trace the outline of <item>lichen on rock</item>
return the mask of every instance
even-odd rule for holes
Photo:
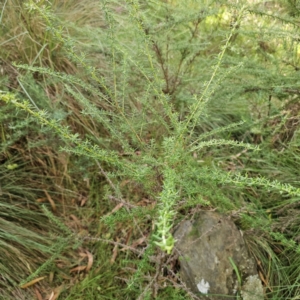
[[[263,287],[261,281],[258,276],[259,275],[250,275],[250,276],[246,278],[245,282],[242,287],[241,290],[241,295],[243,300],[263,300],[264,298],[264,292]]]

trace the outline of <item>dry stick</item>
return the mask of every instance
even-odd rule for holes
[[[171,281],[168,277],[167,280],[168,280],[176,287],[182,288],[185,291],[194,299],[197,300],[201,300],[198,296],[193,293],[186,285],[173,271],[169,269],[170,273],[181,283],[179,284],[178,284],[173,281]]]
[[[111,195],[110,195],[107,197],[111,200],[113,200],[121,203],[130,208],[137,208],[138,206],[133,205],[129,203],[122,199],[120,199]]]
[[[118,190],[111,180],[110,179],[106,173],[103,169],[98,161],[96,161],[96,163],[98,166],[101,172],[101,173],[106,179],[109,184],[118,195]],[[140,227],[137,223],[134,217],[133,220],[137,229],[139,230],[140,234],[144,237],[145,237]],[[130,211],[128,207],[126,205],[125,208],[130,215]],[[117,200],[121,202],[121,203],[125,202],[127,205],[127,202],[123,200]]]
[[[154,276],[147,286],[145,287],[144,291],[140,295],[137,300],[141,300],[144,298],[142,298],[147,291],[155,284],[155,282],[157,279],[160,273],[160,271],[162,264],[162,258],[164,257],[164,253],[160,252],[159,256],[158,260],[159,258],[159,263],[157,265],[156,272]]]
[[[166,279],[170,281],[173,285],[184,289],[192,298],[196,300],[200,300],[200,298],[191,291],[183,281],[179,278],[177,274],[175,274],[173,270],[168,267],[172,260],[177,259],[178,259],[179,252],[177,249],[178,253],[178,254],[174,256],[175,255],[170,255],[167,260],[163,265],[174,277],[176,279],[181,283],[179,284],[178,284],[170,279],[171,278],[166,277]]]
[[[87,240],[100,241],[111,244],[123,247],[124,248],[120,250],[126,250],[128,249],[137,254],[139,254],[139,256],[142,256],[145,250],[145,247],[143,250],[139,250],[135,248],[119,242],[116,242],[114,241],[101,238],[91,237],[86,237],[88,236],[84,237],[83,236],[82,240]]]
[[[157,264],[156,272],[154,276],[147,286],[146,286],[144,290],[137,300],[141,300],[144,295],[156,282],[163,267],[167,268],[170,273],[181,283],[179,284],[175,284],[177,283],[171,280],[167,277],[165,278],[168,280],[174,285],[172,286],[176,286],[185,290],[189,296],[196,300],[200,300],[200,298],[191,291],[186,285],[178,276],[178,275],[173,272],[174,271],[170,269],[169,270],[168,265],[174,257],[170,256],[169,255],[167,262],[165,263],[161,263],[165,256],[165,253],[160,253],[159,258],[158,256],[159,262],[158,264],[157,261],[158,260],[154,260]],[[157,287],[155,287],[155,292],[157,292]]]

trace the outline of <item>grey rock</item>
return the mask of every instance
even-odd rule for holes
[[[181,223],[174,235],[176,241],[176,248],[179,253],[180,261],[180,273],[182,281],[201,299],[216,300],[241,299],[238,295],[243,295],[246,300],[258,300],[263,299],[263,288],[257,274],[257,268],[255,260],[250,255],[240,232],[234,223],[227,217],[215,212],[203,211],[192,221],[185,221]],[[254,292],[252,297],[250,291]]]
[[[246,278],[245,282],[242,287],[241,290],[241,295],[243,300],[263,300],[264,298],[264,292],[263,287],[259,278],[258,275],[254,275]]]

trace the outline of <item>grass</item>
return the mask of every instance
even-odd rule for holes
[[[0,31],[1,95],[0,109],[1,129],[0,177],[1,183],[0,241],[4,258],[1,262],[0,296],[4,299],[143,299],[199,299],[185,288],[178,275],[178,258],[173,250],[172,228],[183,219],[191,216],[198,210],[214,208],[229,215],[243,231],[248,247],[258,263],[259,275],[265,287],[267,299],[294,299],[298,293],[299,190],[298,171],[299,152],[297,91],[292,65],[297,65],[297,57],[291,62],[285,63],[298,48],[280,36],[291,34],[290,19],[282,6],[280,10],[286,28],[274,18],[269,19],[257,13],[253,16],[246,13],[248,9],[214,5],[208,6],[198,14],[193,13],[201,1],[177,2],[152,1],[148,3],[104,1],[13,1],[2,2]],[[280,41],[277,53],[269,49],[276,38]],[[258,19],[264,25],[256,32],[252,26]],[[250,9],[265,13],[259,5]],[[274,25],[278,36],[272,36]],[[251,151],[259,145],[261,151]]]

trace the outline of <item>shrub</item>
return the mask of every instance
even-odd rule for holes
[[[72,38],[65,25],[50,8],[42,2],[27,1],[24,5],[27,17],[42,22],[46,38],[66,56],[72,71],[30,61],[14,64],[33,92],[28,93],[28,88],[18,92],[1,91],[0,98],[8,105],[12,105],[27,115],[29,121],[36,120],[46,131],[48,142],[54,132],[59,138],[62,149],[72,157],[84,157],[92,167],[96,166],[107,183],[103,191],[106,200],[119,202],[118,213],[95,217],[117,232],[119,223],[130,225],[134,239],[142,238],[148,247],[137,251],[144,259],[131,258],[128,264],[137,264],[137,271],[128,284],[128,290],[147,298],[154,281],[145,282],[144,273],[154,274],[153,264],[150,258],[157,254],[162,260],[166,257],[155,246],[171,255],[174,245],[172,233],[173,226],[193,209],[211,207],[232,215],[239,214],[237,222],[244,230],[251,229],[261,233],[261,240],[255,240],[249,234],[249,244],[258,261],[270,255],[273,274],[268,277],[272,282],[269,287],[270,297],[295,293],[295,285],[289,287],[283,267],[276,278],[274,269],[285,265],[284,260],[278,260],[271,245],[275,241],[281,244],[280,252],[297,253],[298,249],[293,241],[273,229],[276,221],[269,220],[267,204],[257,193],[270,194],[275,198],[282,195],[288,199],[282,206],[293,204],[300,193],[299,189],[287,183],[260,176],[262,170],[254,171],[256,157],[267,154],[268,142],[286,121],[275,121],[284,99],[297,97],[297,79],[292,67],[298,63],[289,59],[290,51],[296,51],[292,25],[297,26],[291,17],[286,16],[281,4],[281,15],[267,12],[262,4],[240,6],[215,4],[205,5],[200,1],[150,1],[142,4],[136,1],[117,3],[108,0],[102,3],[101,28],[93,31],[91,35],[99,44],[90,41],[84,54],[78,40]],[[31,96],[37,88],[40,78],[46,82],[45,89],[54,84],[53,95],[60,97],[62,104],[59,109],[51,106],[47,109],[39,102],[33,101]],[[95,60],[87,55],[100,51],[101,63],[95,67]],[[270,130],[264,128],[273,121],[278,124]],[[238,168],[235,160],[240,156],[243,162]],[[253,23],[261,22],[261,26],[253,29]],[[259,143],[264,154],[257,154]],[[50,218],[59,226],[59,222],[49,213]],[[238,154],[231,149],[243,148]],[[280,37],[279,48],[273,48]],[[268,263],[264,259],[263,272]],[[89,168],[82,168],[89,175]],[[270,286],[280,284],[278,289]],[[49,53],[53,54],[53,48],[49,48]],[[36,52],[41,54],[43,47]]]

